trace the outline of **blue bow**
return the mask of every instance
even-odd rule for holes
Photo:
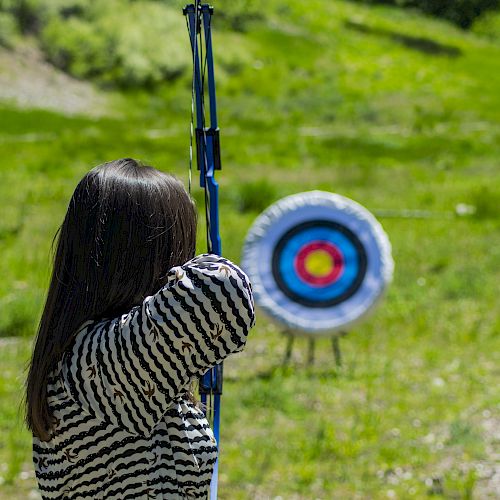
[[[205,191],[205,207],[207,231],[207,242],[208,252],[221,255],[221,240],[219,232],[218,193],[218,184],[214,178],[215,170],[221,170],[219,132],[217,121],[216,97],[211,34],[211,18],[213,14],[213,8],[207,4],[201,4],[198,0],[193,4],[187,5],[183,10],[187,23],[191,44],[193,59],[190,165],[189,184],[191,188],[192,152],[193,126],[194,116],[196,109],[196,148],[197,166],[200,173],[200,185]],[[223,376],[223,367],[222,362],[207,372],[200,381],[200,388],[201,400],[205,404],[213,422],[213,430],[217,443],[219,443],[220,429],[220,412]],[[210,500],[217,500],[218,460],[215,464],[210,489]],[[210,127],[205,126],[205,108],[204,103],[205,87],[208,87],[210,118]]]

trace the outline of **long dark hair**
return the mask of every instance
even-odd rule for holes
[[[128,311],[161,288],[166,283],[166,274],[171,267],[182,264],[194,256],[196,235],[196,209],[182,183],[174,177],[132,159],[126,158],[97,166],[85,175],[76,187],[63,222],[54,237],[53,246],[57,239],[52,275],[43,312],[39,323],[36,340],[26,382],[26,424],[33,434],[44,440],[48,440],[52,421],[47,401],[47,386],[50,372],[55,368],[64,351],[70,347],[79,326],[90,319],[114,318]]]

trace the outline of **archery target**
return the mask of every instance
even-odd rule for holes
[[[275,203],[259,216],[249,231],[244,246],[242,266],[251,280],[257,305],[269,316],[292,333],[326,335],[345,330],[365,316],[376,304],[391,281],[394,267],[389,240],[379,223],[368,210],[352,200],[336,194],[319,191],[312,191],[287,197]]]

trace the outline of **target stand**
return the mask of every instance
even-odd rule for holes
[[[314,362],[314,345],[316,338],[331,337],[334,356],[337,366],[341,366],[341,355],[339,339],[370,313],[381,298],[392,278],[394,266],[389,240],[381,225],[369,211],[351,199],[332,193],[320,191],[312,191],[286,197],[273,204],[260,215],[249,230],[244,246],[242,264],[251,281],[257,306],[289,335],[284,362],[288,363],[292,353],[294,338],[299,335],[309,338],[309,364]]]
[[[332,350],[336,367],[341,369],[342,365],[342,356],[340,346],[340,337],[347,335],[347,332],[339,332],[335,335],[333,335],[331,340],[332,344]],[[282,364],[286,367],[290,361],[292,354],[293,347],[296,336],[285,331],[284,333],[287,337],[287,344]],[[308,353],[307,362],[309,366],[314,365],[315,353],[315,338],[308,338]]]

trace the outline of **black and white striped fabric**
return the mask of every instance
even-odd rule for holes
[[[167,285],[127,314],[112,320],[88,321],[79,330],[72,348],[65,353],[58,366],[51,374],[48,389],[48,400],[56,422],[50,441],[45,442],[33,437],[33,456],[40,493],[44,499],[167,499],[206,498],[217,453],[216,441],[202,411],[185,398],[191,381],[231,354],[243,350],[248,333],[255,320],[251,286],[246,275],[236,265],[221,257],[205,254],[169,271]]]

